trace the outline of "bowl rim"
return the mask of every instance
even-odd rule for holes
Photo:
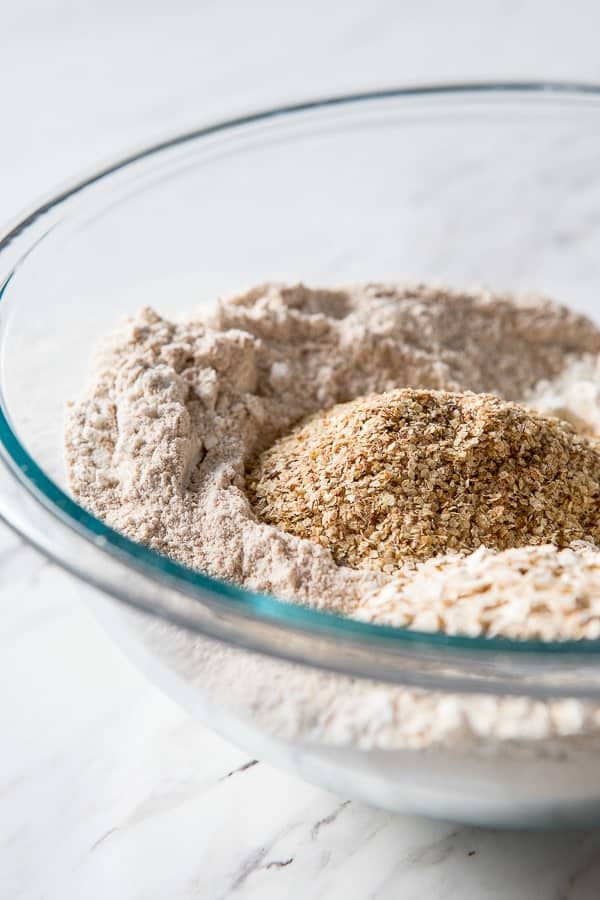
[[[501,637],[471,637],[367,623],[255,593],[188,568],[120,534],[80,506],[48,476],[24,447],[12,428],[2,395],[0,399],[0,454],[8,476],[64,525],[108,555],[124,559],[132,569],[141,570],[161,585],[168,579],[170,586],[205,602],[207,594],[235,615],[266,620],[293,631],[316,635],[341,636],[352,644],[367,641],[373,649],[380,643],[401,653],[408,647],[416,645],[431,652],[445,653],[449,650],[487,655],[500,653],[513,658],[526,654],[533,659],[570,655],[580,659],[600,654],[600,640],[559,641],[517,640]],[[386,100],[429,97],[508,96],[547,97],[563,100],[570,97],[590,97],[600,102],[600,85],[558,81],[504,81],[498,82],[450,83],[380,89],[307,100],[266,109],[201,126],[169,137],[120,157],[65,186],[23,213],[0,232],[0,308],[18,265],[34,250],[41,238],[36,237],[3,276],[1,269],[8,248],[28,235],[38,220],[81,192],[129,166],[184,144],[266,121],[324,109]],[[25,538],[66,568],[114,596],[119,596],[109,587],[99,584],[71,565],[16,522],[0,491],[0,516]],[[169,618],[160,607],[153,612],[161,618]],[[200,628],[203,633],[219,637],[206,629]],[[310,659],[294,659],[313,665]],[[285,658],[294,658],[284,653],[274,653]],[[270,648],[252,647],[269,653]]]

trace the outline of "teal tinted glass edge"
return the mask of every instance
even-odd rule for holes
[[[0,442],[11,463],[11,471],[36,502],[41,503],[76,533],[102,550],[120,559],[134,563],[135,567],[155,578],[167,578],[193,597],[194,589],[218,595],[219,601],[253,616],[307,632],[341,634],[358,642],[362,639],[383,640],[390,645],[418,644],[426,647],[487,653],[600,654],[600,640],[559,641],[517,640],[501,637],[471,637],[434,632],[427,632],[357,621],[333,613],[315,610],[241,588],[184,566],[155,551],[120,534],[80,506],[47,476],[25,449],[11,427],[0,398]],[[600,97],[600,86],[567,82],[510,82],[445,85],[382,90],[309,101],[264,111],[200,128],[161,142],[122,159],[59,193],[26,215],[0,238],[0,254],[17,237],[22,235],[43,215],[89,186],[135,162],[195,139],[273,118],[334,106],[348,105],[381,99],[442,95],[521,94],[537,95],[541,93]],[[29,248],[19,259],[0,288],[0,303],[18,266],[33,248]]]

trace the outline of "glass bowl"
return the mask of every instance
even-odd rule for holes
[[[600,88],[559,84],[495,84],[390,90],[303,103],[205,127],[133,154],[62,190],[4,231],[0,241],[0,513],[18,532],[97,591],[82,589],[112,633],[149,676],[202,719],[250,752],[338,792],[391,809],[488,824],[562,825],[600,820],[600,733],[593,716],[600,707],[600,642],[548,643],[454,637],[365,624],[258,595],[191,571],[116,533],[76,504],[66,488],[62,448],[64,404],[80,392],[94,344],[126,314],[146,304],[172,318],[269,279],[329,286],[358,281],[431,280],[462,287],[484,284],[493,288],[540,291],[600,319]],[[551,740],[538,725],[559,718]]]

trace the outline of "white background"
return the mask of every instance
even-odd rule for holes
[[[258,764],[243,769],[249,758],[192,721],[137,674],[86,611],[82,586],[37,556],[2,527],[0,545],[0,897],[61,900],[186,898],[427,898],[431,900],[596,900],[600,895],[600,832],[536,835],[491,832],[392,816],[347,802]],[[95,2],[0,1],[0,219],[7,220],[62,181],[154,138],[237,112],[312,95],[396,84],[501,78],[543,78],[600,81],[600,7],[594,2],[542,0],[326,2],[204,2],[117,0]]]

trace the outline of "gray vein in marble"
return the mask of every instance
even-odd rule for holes
[[[282,861],[276,860],[270,862],[266,864],[264,868],[268,870],[272,868],[284,868],[293,863],[294,859],[295,858],[291,857],[286,860]]]
[[[258,869],[269,851],[270,847],[261,847],[249,857],[243,861],[227,893],[232,893],[239,889],[253,872]]]
[[[244,860],[237,871],[231,884],[227,891],[216,899],[223,900],[240,889],[251,875],[259,870],[275,870],[286,867],[294,860],[292,858],[285,862],[274,861],[262,865],[269,852],[294,826],[289,825],[276,835],[266,844],[260,846]]]
[[[95,841],[89,849],[89,852],[93,852],[111,836],[126,829],[130,829],[152,818],[157,817],[177,809],[181,805],[189,802],[196,796],[215,786],[202,784],[193,786],[188,783],[179,784],[177,789],[163,792],[154,791],[142,800],[121,823],[111,828]]]
[[[89,849],[90,853],[94,852],[103,842],[113,834],[121,830],[121,826],[116,826],[109,829],[94,842]]]
[[[317,837],[321,829],[322,828],[335,822],[346,807],[348,807],[351,801],[347,800],[338,805],[331,814],[317,821],[313,826],[311,830],[311,836],[313,839]]]
[[[368,900],[386,900],[395,895],[399,874],[405,879],[410,871],[419,872],[429,867],[439,866],[450,858],[453,852],[453,847],[445,845],[445,842],[438,842],[428,847],[424,847],[415,855],[410,854],[398,860],[375,890],[368,895]]]
[[[557,895],[557,900],[597,900],[600,896],[600,837],[596,836],[592,841],[592,849],[586,853],[583,859],[578,860],[576,865],[569,873],[565,881],[564,887],[559,888]]]
[[[252,759],[222,776],[218,781],[223,781],[239,773],[242,773],[250,769],[259,764],[259,760]]]

